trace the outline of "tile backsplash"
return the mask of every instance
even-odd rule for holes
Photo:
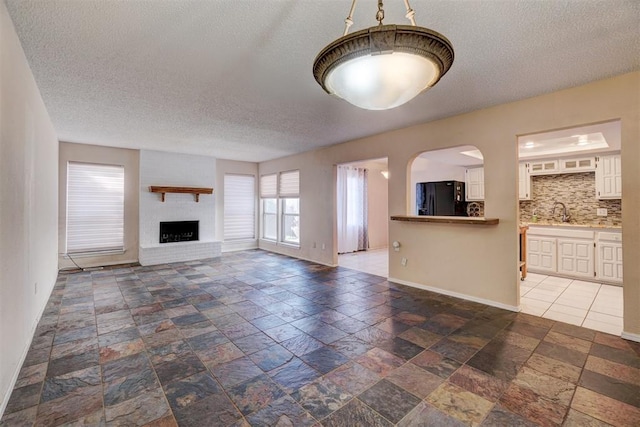
[[[539,222],[560,222],[562,213],[561,205],[557,207],[554,216],[552,213],[554,202],[561,202],[565,204],[571,217],[569,224],[604,225],[620,226],[622,222],[621,213],[621,200],[597,200],[595,194],[595,172],[590,172],[578,173],[531,176],[531,184],[532,200],[519,202],[520,210],[520,221],[525,222],[532,222],[532,215],[535,208]],[[607,217],[600,217],[596,215],[596,208],[607,208]]]

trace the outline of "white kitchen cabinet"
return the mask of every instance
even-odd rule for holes
[[[594,243],[593,238],[589,239],[579,239],[557,238],[557,271],[559,274],[578,277],[594,278]]]
[[[574,158],[560,159],[560,171],[563,173],[586,172],[590,172],[595,171],[595,157],[588,157],[586,158]]]
[[[552,237],[527,234],[527,258],[528,270],[534,270],[542,272],[556,272],[556,238]],[[531,228],[528,232],[531,233]]]
[[[619,154],[596,157],[596,170],[595,174],[596,182],[596,199],[621,199],[622,195],[622,185],[621,162],[621,158]]]
[[[530,162],[530,175],[535,175],[554,174],[559,173],[560,169],[559,168],[559,160],[542,160],[540,161],[534,161]]]
[[[527,255],[528,271],[559,275],[583,279],[595,280],[595,249],[596,233],[589,229],[582,229],[551,227],[530,227],[527,233]]]
[[[622,237],[621,233],[599,232],[596,244],[597,262],[596,274],[597,278],[607,282],[622,283],[623,279],[622,248]]]
[[[473,168],[471,169],[466,169],[465,174],[465,181],[466,201],[484,201],[484,168]]]
[[[529,163],[519,163],[519,200],[531,200],[531,179],[529,171]]]

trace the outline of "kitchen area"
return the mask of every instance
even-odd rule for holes
[[[521,237],[521,255],[520,308],[526,313],[619,335],[622,331],[622,205],[620,137],[620,123],[613,122],[519,137],[519,210]],[[430,165],[437,172],[430,176],[427,169],[411,171],[416,196],[412,201],[416,207],[415,215],[434,214],[443,215],[442,210],[434,211],[434,200],[449,207],[451,196],[436,194],[437,180],[461,187],[463,199],[459,200],[459,193],[453,192],[452,216],[484,216],[484,170],[481,153],[471,145],[421,154],[419,164]]]

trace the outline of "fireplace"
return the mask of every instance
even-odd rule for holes
[[[167,243],[189,241],[195,241],[199,240],[199,221],[176,221],[172,222],[160,222],[160,230],[159,243]]]

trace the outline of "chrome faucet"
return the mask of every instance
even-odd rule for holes
[[[552,213],[552,217],[555,213],[555,210],[557,205],[561,206],[563,210],[562,216],[561,218],[562,222],[569,222],[571,215],[567,213],[567,209],[564,203],[560,202],[555,202],[553,208]]]

